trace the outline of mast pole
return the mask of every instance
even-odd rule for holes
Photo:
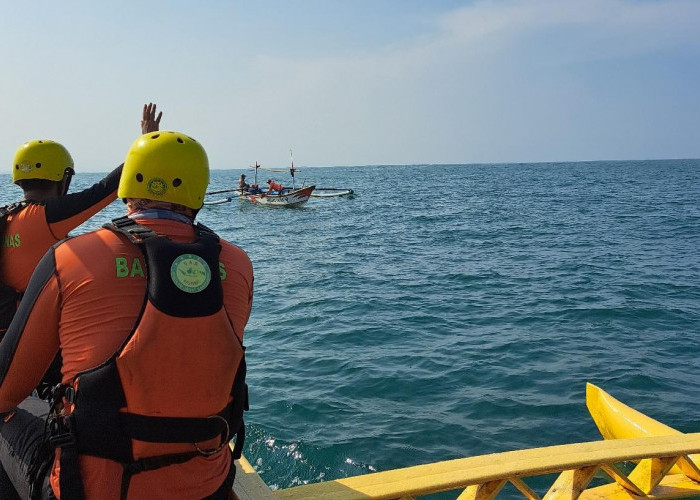
[[[290,147],[290,158],[291,162],[290,173],[292,177],[292,189],[295,190],[295,180],[294,173],[295,171],[293,157],[292,149]]]

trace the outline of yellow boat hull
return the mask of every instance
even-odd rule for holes
[[[683,433],[650,417],[621,402],[602,389],[588,382],[586,388],[586,404],[590,414],[603,437],[607,439],[630,439],[644,437],[676,435]],[[696,465],[700,465],[700,455],[691,455],[691,459]],[[675,473],[682,472],[675,466],[670,472]]]

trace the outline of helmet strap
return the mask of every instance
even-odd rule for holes
[[[66,195],[69,189],[73,175],[75,174],[74,170],[69,167],[64,170],[64,176],[62,181],[62,188],[60,194],[62,195]]]
[[[71,181],[71,177],[69,176],[64,178],[62,182],[61,180],[60,196],[65,196],[67,193],[69,189]]]

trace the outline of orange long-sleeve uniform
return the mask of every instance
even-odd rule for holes
[[[275,191],[279,193],[281,193],[283,189],[283,185],[275,181],[272,181],[268,183],[269,187],[269,191]]]
[[[38,383],[60,348],[63,360],[62,381],[69,384],[77,373],[102,363],[120,348],[138,320],[146,291],[146,269],[143,255],[135,245],[109,230],[100,230],[69,239],[50,250],[42,260],[31,280],[19,309],[0,347],[0,412],[7,411],[26,398]],[[128,499],[202,498],[211,494],[221,486],[229,470],[231,455],[225,446],[220,452],[210,456],[199,456],[186,462],[134,475],[131,481]],[[219,271],[222,281],[224,308],[240,342],[252,308],[253,286],[253,271],[251,262],[245,252],[233,244],[221,240]],[[87,498],[118,499],[123,468],[116,462],[92,456],[80,455],[79,462]],[[138,219],[139,223],[175,241],[184,242],[193,241],[195,234],[192,225],[169,219]],[[51,484],[56,494],[60,494],[58,486],[59,463],[57,457],[52,471]],[[182,405],[196,404],[196,397],[182,393]]]
[[[0,264],[0,282],[21,292],[25,290],[34,269],[46,252],[52,245],[68,236],[69,232],[83,223],[115,200],[117,196],[117,189],[122,168],[121,164],[101,181],[82,191],[52,198],[41,204],[30,203],[26,208],[9,216],[3,237]]]

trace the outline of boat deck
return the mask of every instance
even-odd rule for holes
[[[236,474],[232,496],[233,500],[274,500],[276,497],[264,481],[260,477],[245,457],[241,457],[236,463]]]

